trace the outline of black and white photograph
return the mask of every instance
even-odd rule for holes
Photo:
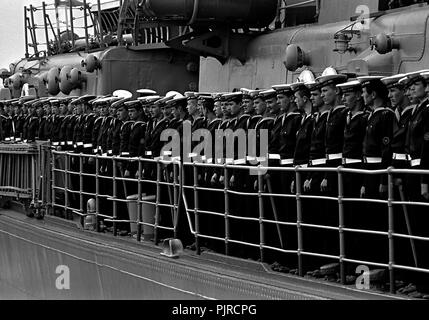
[[[139,300],[162,319],[252,319],[293,306],[292,301],[429,301],[429,1],[411,0],[0,0],[0,301],[86,301]]]

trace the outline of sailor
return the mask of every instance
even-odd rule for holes
[[[169,124],[169,128],[177,130],[180,134],[181,138],[182,137],[183,121],[188,118],[188,115],[186,107],[187,105],[187,101],[186,97],[183,96],[179,97],[175,97],[171,100],[165,103],[172,108],[172,112],[173,118],[170,120]]]
[[[13,115],[12,104],[13,103],[19,99],[9,99],[11,100],[6,100],[3,102],[4,106],[4,111],[2,117],[2,126],[4,140],[7,142],[12,140],[10,139],[13,138],[14,134],[13,120],[12,115]]]
[[[23,103],[23,109],[27,110],[26,114],[25,112],[23,127],[22,136],[22,140],[23,142],[27,142],[28,138],[28,129],[31,117],[32,117],[30,110],[31,104],[32,104],[38,100],[39,99],[35,99],[35,100],[28,101]]]
[[[76,98],[74,98],[69,101],[67,106],[68,108],[68,116],[67,121],[65,118],[66,124],[65,133],[66,143],[66,147],[68,151],[73,151],[74,149],[74,143],[73,138],[75,126],[77,122],[78,118],[79,115],[76,114],[76,110],[75,105],[71,102]]]
[[[42,110],[43,102],[39,99],[34,102],[29,106],[29,110],[30,118],[28,124],[28,125],[26,140],[28,140],[23,142],[35,142],[37,138],[39,127],[39,117],[42,115],[43,109]]]
[[[124,103],[130,100],[128,98],[124,98],[112,103],[111,107],[116,110],[116,114],[115,119],[112,124],[110,143],[108,153],[109,156],[120,156],[121,150],[121,136],[124,126],[129,120],[129,114],[127,106]],[[119,220],[129,220],[127,204],[120,202],[116,202],[116,218]],[[128,191],[124,188],[125,184],[118,181],[116,183],[116,196],[120,199],[125,199],[129,196]],[[130,223],[118,223],[119,234],[124,235],[128,234],[130,230]],[[118,170],[115,177],[123,177],[123,172],[121,172],[121,162],[116,162]],[[108,174],[112,173],[113,177],[113,169],[108,168]]]
[[[368,120],[366,132],[363,145],[363,156],[364,164],[363,168],[367,170],[375,170],[384,169],[390,166],[392,159],[391,144],[393,133],[393,126],[395,114],[393,110],[388,107],[388,91],[385,85],[381,82],[382,76],[368,76],[366,77],[358,77],[363,89],[363,98],[365,103],[371,110]],[[376,199],[385,198],[387,195],[387,175],[366,175],[361,192],[361,197]],[[360,215],[367,230],[387,231],[386,216],[380,213],[385,209],[384,205],[370,203],[367,207]],[[366,249],[364,253],[363,259],[370,259],[364,261],[374,261],[386,263],[388,262],[387,252],[384,239],[380,236],[371,238],[366,234],[366,240],[361,243],[362,248]]]
[[[82,129],[82,144],[83,142],[82,151],[85,154],[93,154],[92,135],[93,131],[95,122],[97,118],[97,115],[94,109],[94,102],[97,96],[91,95],[84,95],[82,99],[83,110],[85,119],[83,123]]]
[[[409,73],[407,76],[411,92],[411,104],[417,104],[413,111],[409,121],[406,139],[406,149],[411,159],[410,164],[412,169],[421,170],[425,170],[429,169],[429,109],[428,105],[429,77],[429,72],[420,72]],[[407,192],[409,197],[412,202],[427,202],[429,199],[429,193],[428,189],[429,181],[429,176],[420,174],[409,174],[407,181]],[[410,225],[414,236],[419,236],[428,237],[428,230],[427,226],[429,220],[426,213],[426,208],[421,206],[416,205],[411,207]],[[427,242],[421,241],[416,241],[415,245],[418,261],[418,267],[425,268],[429,268],[429,259],[426,253],[428,250],[428,246]],[[420,274],[418,284],[418,291],[428,292],[429,288],[429,280],[427,276]]]
[[[23,133],[25,120],[25,116],[23,113],[23,106],[26,102],[31,101],[33,101],[37,98],[34,96],[26,96],[21,98],[16,102],[14,104],[14,119],[13,117],[15,131],[14,136],[14,141],[17,142],[21,142]]]
[[[87,102],[95,97],[93,96],[87,95],[80,97],[71,101],[71,104],[74,105],[76,117],[77,117],[76,123],[73,132],[74,152],[79,153],[84,152],[84,142],[85,126],[87,118]]]
[[[60,132],[61,124],[63,116],[60,115],[59,104],[60,106],[60,101],[57,99],[52,99],[50,101],[52,113],[52,122],[51,131],[49,135],[51,137],[51,141],[53,149],[56,149],[59,145],[60,139]]]
[[[91,142],[92,148],[92,154],[98,154],[99,150],[98,142],[98,138],[100,134],[102,125],[104,120],[105,114],[103,114],[101,110],[106,109],[102,106],[107,103],[107,102],[104,97],[100,97],[95,100],[93,100],[92,104],[95,112],[96,118],[94,121],[92,128]],[[94,162],[93,160],[89,162]],[[92,159],[94,158],[89,158]]]
[[[362,96],[362,90],[361,83],[357,80],[352,80],[345,83],[336,85],[342,91],[342,101],[347,109],[347,113],[346,122],[343,135],[344,141],[342,149],[343,165],[345,168],[358,169],[362,169],[362,146],[366,130],[369,113],[365,111],[365,105]],[[360,198],[360,188],[363,182],[363,178],[362,174],[350,173],[343,173],[343,196],[346,198]],[[344,218],[344,225],[348,228],[360,229],[362,227],[361,222],[360,213],[364,209],[359,202],[346,202],[343,204],[345,213]],[[351,259],[359,257],[358,251],[362,250],[361,245],[362,234],[356,233],[352,233],[344,232],[345,242],[345,256]],[[347,274],[354,274],[356,269],[355,264],[347,264]]]
[[[66,151],[67,145],[67,139],[66,134],[67,124],[70,118],[70,116],[68,113],[68,106],[67,108],[68,100],[66,99],[60,99],[59,101],[60,105],[59,109],[60,111],[60,115],[62,119],[61,125],[59,131],[60,132],[59,137],[59,150],[62,151]]]
[[[128,144],[128,150],[130,159],[131,158],[140,156],[139,151],[144,145],[145,141],[145,136],[146,124],[143,120],[143,116],[142,103],[138,100],[133,100],[131,101],[127,101],[124,103],[128,109],[130,120],[133,122],[130,128]],[[126,170],[124,174],[125,177],[135,178],[139,167],[138,161],[132,161],[128,163]],[[128,189],[130,193],[135,194],[137,190],[137,186],[133,183]]]

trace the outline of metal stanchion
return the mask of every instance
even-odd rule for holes
[[[262,194],[263,192],[263,178],[264,178],[262,174],[258,174],[258,192],[259,212],[259,220],[260,240],[260,256],[261,262],[264,262],[264,252],[263,247],[265,243],[265,238],[263,221],[264,217],[264,206]]]
[[[95,214],[96,228],[96,232],[100,232],[100,228],[99,213],[100,208],[99,185],[99,169],[100,171],[99,162],[99,158],[97,154],[95,157],[96,158],[95,162],[96,166],[95,168],[96,188],[96,196],[95,194],[96,200],[96,209]]]
[[[302,210],[301,189],[301,175],[300,171],[296,168],[296,184],[295,186],[296,190],[297,210],[297,226],[298,244],[298,248],[297,252],[298,258],[298,272],[299,276],[303,276],[302,254],[301,253],[303,250],[303,235],[301,223],[302,223]]]
[[[156,200],[155,217],[154,236],[154,240],[155,244],[159,244],[158,243],[159,238],[158,229],[160,218],[160,209],[159,202],[161,194],[161,187],[160,183],[161,179],[161,165],[159,161],[159,159],[156,164],[157,166],[157,173],[156,192]]]
[[[138,186],[137,212],[138,223],[137,226],[137,241],[139,242],[141,241],[142,227],[141,223],[142,221],[142,202],[141,204],[142,198],[142,187],[141,183],[142,173],[142,163],[140,159],[138,159]],[[156,225],[157,227],[157,223],[156,221],[155,226],[156,224],[154,233],[155,235],[155,244],[156,242],[157,236],[157,232]]]
[[[344,204],[343,202],[344,194],[343,175],[341,171],[342,167],[339,167],[338,172],[338,203],[339,213],[338,211],[339,217],[339,229],[340,255],[339,259],[340,267],[340,277],[342,285],[346,284],[346,278],[345,265],[343,260],[345,257],[345,251],[344,226]]]
[[[83,160],[82,153],[79,157],[79,181],[80,191],[84,191],[83,190],[83,184],[84,186],[83,179]],[[79,193],[80,211],[82,214],[84,211],[84,204],[83,193],[81,192]],[[83,215],[82,217],[81,215],[81,224],[84,225]]]
[[[199,241],[200,227],[199,215],[198,208],[199,210],[198,187],[198,170],[196,165],[194,162],[193,166],[194,186],[194,208],[195,228],[195,236],[196,254],[199,255],[201,254],[201,250]]]
[[[114,157],[112,157],[112,167],[113,191],[112,189],[113,197],[113,221],[114,219],[113,226],[113,234],[116,238],[118,232],[117,231],[117,224],[115,220],[117,220],[117,200],[116,202],[117,196],[117,183],[116,176],[117,178],[116,158]]]
[[[391,293],[395,293],[395,287],[394,266],[393,268],[394,260],[394,239],[393,235],[394,231],[394,212],[392,203],[394,200],[393,178],[391,170],[394,169],[390,167],[388,170],[388,229],[389,251],[389,268],[390,290]]]
[[[229,242],[228,242],[230,238],[229,221],[229,196],[228,191],[229,177],[228,170],[226,165],[224,165],[224,192],[225,212],[225,253],[228,257],[229,253]]]

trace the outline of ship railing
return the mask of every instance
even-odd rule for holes
[[[145,240],[152,240],[157,244],[161,237],[177,237],[177,225],[179,213],[181,166],[176,160],[166,161],[159,159],[155,160],[135,157],[124,157],[81,154],[59,151],[52,151],[52,200],[53,214],[70,219],[77,215],[81,218],[80,222],[83,226],[88,216],[95,217],[94,228],[99,233],[106,224],[111,223],[113,232],[115,236],[119,233],[120,226],[126,224],[136,226],[135,236],[139,242],[143,234]],[[124,167],[130,164],[134,165],[136,174],[132,176],[127,176]],[[137,206],[136,219],[130,219],[126,212],[130,211],[132,205]],[[145,220],[144,210],[152,210],[154,214],[153,219]],[[86,206],[90,199],[94,200],[95,207]],[[153,177],[146,177],[144,171],[153,173]],[[144,229],[148,230],[146,235]]]
[[[425,255],[420,244],[429,242],[429,236],[416,235],[412,230],[411,220],[415,223],[429,206],[427,202],[412,201],[405,199],[402,185],[394,183],[398,177],[405,179],[414,176],[429,175],[428,170],[403,170],[392,168],[371,171],[341,167],[335,168],[294,168],[233,165],[218,165],[203,163],[184,163],[184,173],[183,192],[186,211],[191,230],[195,238],[196,252],[200,253],[205,242],[208,247],[219,249],[215,243],[223,243],[223,250],[226,255],[244,254],[233,246],[238,246],[250,248],[258,251],[259,261],[263,262],[268,260],[266,256],[281,254],[288,257],[289,264],[293,261],[299,275],[304,277],[304,273],[314,261],[306,263],[305,260],[315,258],[337,264],[341,283],[346,284],[350,266],[376,267],[388,270],[390,291],[395,293],[395,272],[409,271],[429,274],[429,267],[417,261]],[[349,194],[345,192],[351,185],[346,185],[345,178],[348,174],[364,177],[385,176],[388,187],[386,199]],[[325,194],[318,192],[303,192],[304,183],[309,173],[331,174],[330,181],[334,178],[336,191]],[[366,236],[361,246],[372,243],[367,239],[373,239],[374,247],[368,247],[366,251],[381,251],[355,258],[348,247],[357,236],[360,242]],[[229,182],[232,175],[249,178],[249,173],[256,171],[262,173],[254,176],[256,190],[244,186],[231,187]],[[223,177],[223,182],[216,186],[204,184],[205,179],[199,179],[205,170],[213,170]],[[294,193],[286,191],[289,187],[278,184],[280,175],[292,175],[296,189]],[[409,245],[402,242],[401,250],[408,245],[409,256],[404,260],[404,253],[399,251],[401,261],[396,262],[395,249],[400,241],[409,241]],[[216,205],[207,205],[207,196],[215,201],[224,201],[224,206],[215,210]],[[317,248],[317,242],[323,242],[326,236],[330,237],[327,243],[332,248]],[[249,234],[257,232],[257,241],[249,241]],[[207,223],[212,227],[221,225],[222,232],[208,228]],[[256,259],[253,251],[248,249],[247,256]],[[363,223],[355,223],[359,219],[356,215],[362,215]],[[253,207],[253,216],[246,211],[249,207]],[[360,244],[354,244],[351,249],[355,249]],[[345,222],[352,220],[351,227]],[[374,260],[374,254],[381,258]],[[382,219],[384,228],[379,226]],[[386,215],[386,219],[376,215]],[[394,231],[399,224],[400,230]],[[218,221],[223,220],[224,226]],[[284,243],[291,240],[292,244]],[[277,183],[272,183],[277,177]],[[289,219],[283,219],[286,214]],[[218,223],[212,221],[217,218]]]
[[[0,196],[10,199],[17,199],[23,201],[26,206],[37,205],[41,202],[50,201],[43,192],[46,188],[49,180],[49,176],[45,176],[46,170],[44,166],[50,162],[49,158],[50,152],[46,152],[48,146],[48,142],[39,141],[31,144],[23,143],[0,143]]]

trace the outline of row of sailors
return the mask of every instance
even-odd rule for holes
[[[108,155],[135,156],[158,156],[164,144],[159,137],[165,128],[180,128],[184,119],[192,122],[192,131],[205,127],[211,130],[222,129],[269,129],[269,158],[272,164],[287,166],[328,166],[360,164],[365,168],[373,167],[386,168],[392,165],[427,169],[429,165],[429,128],[426,87],[429,73],[420,71],[385,78],[376,76],[359,77],[353,80],[350,75],[338,74],[319,77],[314,82],[277,85],[269,90],[243,90],[233,93],[220,94],[188,93],[161,97],[151,90],[139,90],[140,99],[131,101],[129,97],[116,96],[100,97],[89,95],[78,97],[36,99],[28,97],[1,102],[2,107],[0,138],[5,141],[28,142],[39,140],[50,140],[53,146],[70,151]],[[427,195],[427,182],[422,180],[422,194]]]

